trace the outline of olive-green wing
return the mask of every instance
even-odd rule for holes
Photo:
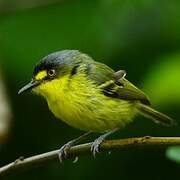
[[[88,77],[94,84],[99,85],[100,85],[108,81],[116,79],[115,78],[115,73],[111,68],[106,65],[102,63],[96,62],[94,60],[94,63],[88,64],[87,67],[87,75]]]
[[[140,90],[127,80],[124,78],[126,74],[127,73],[123,70],[121,70],[117,72],[114,71],[109,67],[104,64],[97,62],[95,62],[88,65],[87,72],[88,78],[96,84],[101,90],[104,94],[104,95],[115,98],[133,101],[141,101],[143,104],[150,105],[150,102],[147,96]]]
[[[141,90],[134,86],[134,85],[124,78],[122,78],[117,81],[110,81],[103,85],[103,84],[101,85],[102,91],[106,96],[108,96],[121,99],[133,101],[139,101],[144,104],[149,105],[150,105],[150,103],[149,99]]]

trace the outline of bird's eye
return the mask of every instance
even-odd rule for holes
[[[50,78],[52,78],[56,75],[56,71],[54,69],[50,69],[50,71],[49,69],[47,73]]]

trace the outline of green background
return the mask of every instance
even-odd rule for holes
[[[179,107],[180,109],[180,1],[176,0],[171,1],[163,0],[141,0],[137,1],[121,0],[100,0],[102,1],[86,0],[62,1],[44,6],[38,6],[19,8],[14,5],[17,1],[13,0],[12,2],[7,3],[11,8],[0,7],[0,64],[2,69],[11,106],[13,117],[9,137],[0,147],[0,164],[1,166],[14,160],[21,156],[27,157],[60,148],[64,143],[81,134],[81,132],[68,126],[54,117],[49,111],[45,101],[41,98],[30,94],[26,94],[22,96],[17,95],[18,90],[27,82],[30,80],[33,67],[42,57],[52,52],[64,49],[77,49],[90,55],[95,59],[108,65],[115,70],[124,69],[127,71],[127,79],[131,81],[146,92],[152,100],[153,106],[171,116],[178,121],[180,116]],[[98,155],[95,159],[91,156],[80,157],[78,162],[73,165],[72,160],[65,161],[63,165],[59,163],[50,164],[44,167],[32,169],[27,171],[7,178],[8,180],[23,179],[32,180],[47,179],[85,179],[89,180],[98,178],[109,179],[134,179],[159,180],[171,179],[175,180],[180,178],[180,165],[170,160],[166,157],[164,149],[134,149],[129,150],[113,152],[109,155],[105,153]],[[120,138],[149,135],[154,136],[179,136],[180,127],[169,128],[158,125],[142,117],[137,117],[135,121],[127,127],[111,138]],[[0,5],[4,3],[0,1]]]

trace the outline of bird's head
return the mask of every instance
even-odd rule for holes
[[[29,83],[19,90],[18,94],[20,94],[26,91],[31,90],[32,90],[37,93],[42,95],[50,91],[54,88],[59,88],[60,85],[58,81],[59,81],[64,77],[69,77],[74,75],[78,72],[78,68],[83,64],[85,64],[91,61],[93,61],[90,57],[76,50],[62,50],[64,51],[59,51],[48,55],[45,57],[35,66],[32,79]]]

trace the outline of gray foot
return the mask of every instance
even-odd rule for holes
[[[69,142],[67,143],[60,148],[59,153],[59,159],[61,163],[62,163],[64,159],[68,156],[69,151],[72,145],[71,142]]]
[[[63,160],[67,158],[70,148],[74,145],[78,143],[82,140],[89,136],[92,132],[86,132],[86,133],[82,135],[77,138],[70,141],[61,147],[59,151],[59,159],[62,164]]]
[[[96,153],[99,153],[99,149],[101,144],[104,140],[104,138],[100,136],[99,138],[98,138],[92,143],[91,148],[91,153],[92,151],[94,158],[96,155]]]
[[[101,144],[105,139],[105,138],[119,130],[119,128],[115,128],[117,129],[114,129],[102,135],[93,142],[91,146],[91,150],[93,154],[94,158],[97,152],[98,153],[99,153],[99,149]]]

